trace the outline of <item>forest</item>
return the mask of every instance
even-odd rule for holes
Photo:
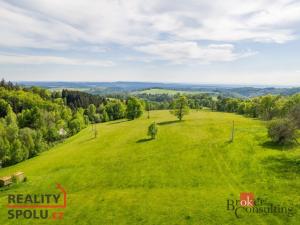
[[[3,79],[0,83],[0,162],[2,167],[9,166],[33,157],[53,146],[55,144],[77,133],[91,123],[103,122],[122,118],[135,119],[141,115],[144,103],[137,98],[131,97],[124,101],[113,99],[106,99],[102,97],[87,94],[83,92],[64,90],[61,92],[51,92],[45,89],[37,87],[24,88],[11,82],[5,82]]]

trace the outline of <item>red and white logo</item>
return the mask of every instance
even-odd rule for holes
[[[254,207],[254,194],[252,193],[247,193],[243,192],[245,193],[240,193],[240,205],[243,207]]]

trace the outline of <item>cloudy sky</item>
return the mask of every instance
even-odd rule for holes
[[[300,0],[149,0],[6,0],[0,0],[0,76],[8,80],[40,80],[99,81],[160,81],[165,82],[247,84],[292,85],[300,85]]]

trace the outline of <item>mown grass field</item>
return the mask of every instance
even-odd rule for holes
[[[23,170],[29,178],[27,182],[13,186],[9,189],[0,191],[0,225],[15,224],[116,225],[133,225],[137,224],[154,225],[175,225],[192,224],[199,225],[214,224],[218,225],[231,224],[285,224],[300,224],[299,212],[291,218],[285,215],[261,214],[246,215],[238,220],[232,211],[227,211],[226,202],[228,198],[239,199],[240,192],[251,192],[274,203],[284,204],[299,209],[300,172],[299,157],[300,148],[283,149],[269,144],[266,129],[263,122],[232,114],[204,111],[192,112],[180,123],[167,111],[151,111],[151,120],[145,117],[132,121],[116,121],[96,125],[99,132],[98,138],[94,138],[91,126],[69,139],[37,157],[8,168],[0,169],[0,176]],[[68,192],[68,205],[65,211],[65,217],[63,221],[41,220],[7,220],[7,194],[31,193],[35,194],[53,192],[56,183],[60,183]],[[147,140],[147,127],[153,121],[160,123],[157,140]],[[230,136],[232,119],[235,121],[236,129],[235,142],[228,142]]]

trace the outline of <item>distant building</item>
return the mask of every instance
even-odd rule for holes
[[[60,130],[59,128],[58,134],[62,136],[68,135],[67,134],[67,133],[62,127]]]

